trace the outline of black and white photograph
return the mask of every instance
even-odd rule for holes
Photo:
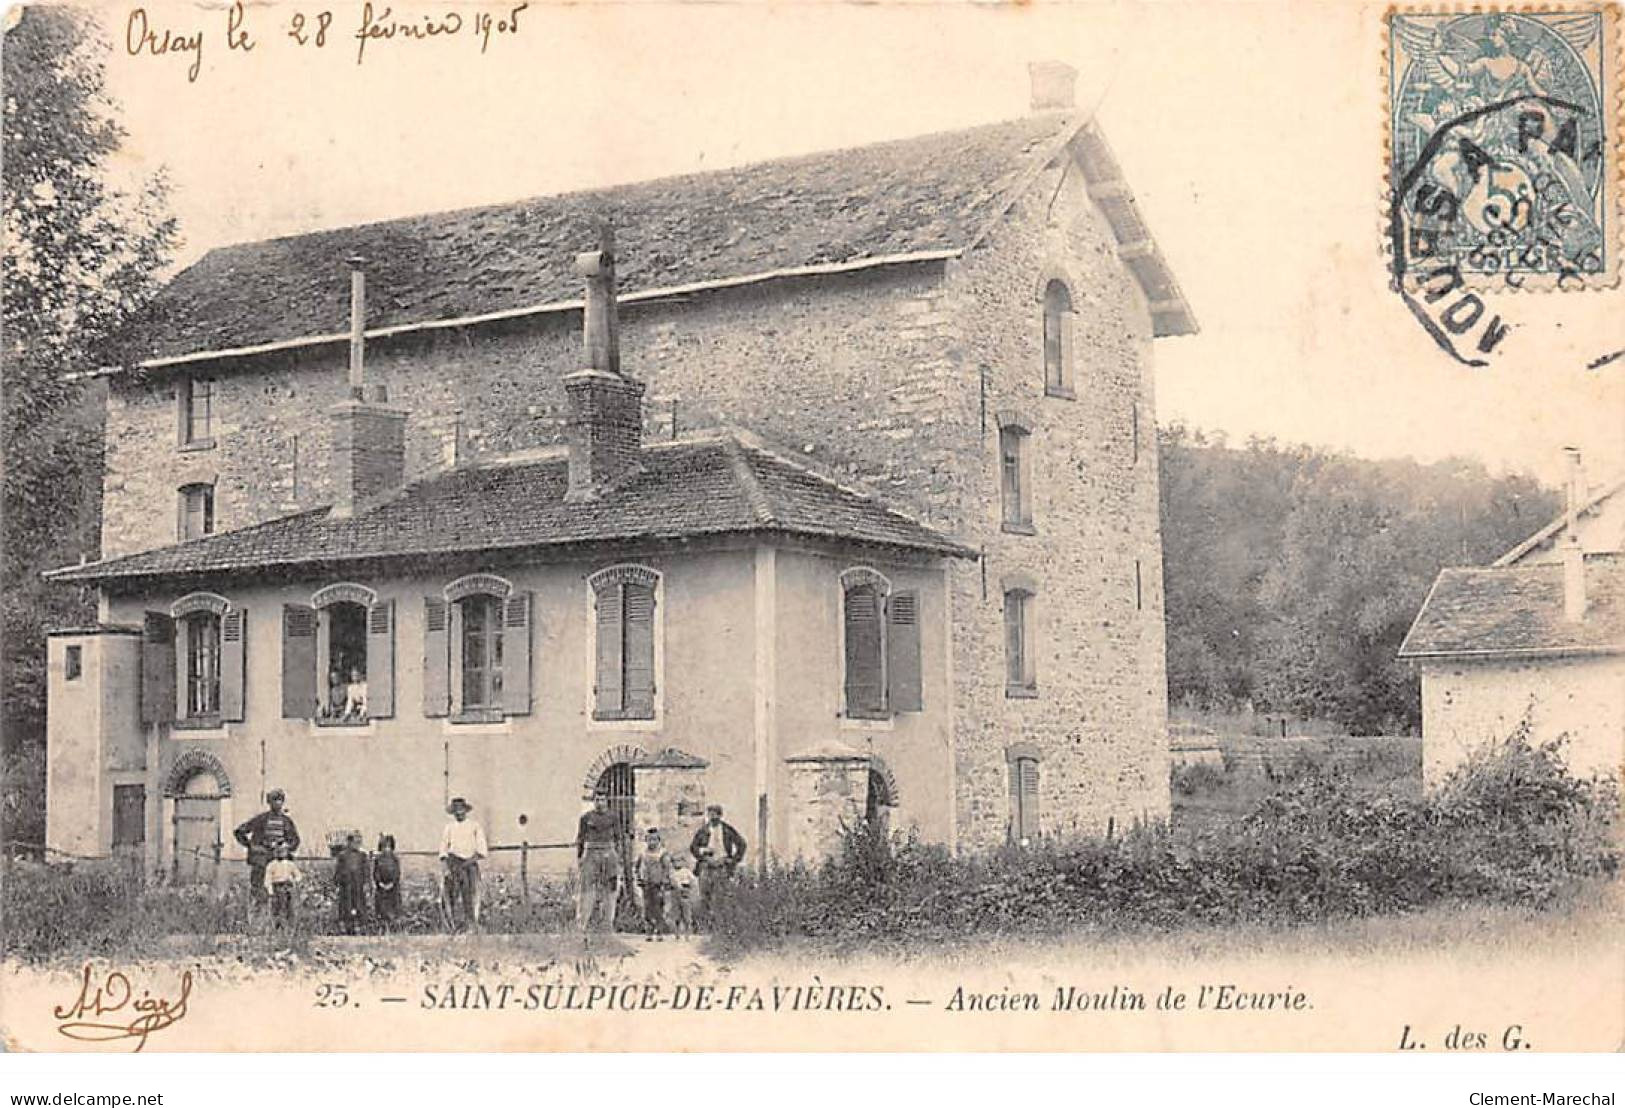
[[[131,2],[10,7],[3,36],[3,791],[0,795],[0,1028],[8,1052],[1347,1052],[1511,1055],[1618,1051],[1625,1038],[1618,781],[1625,756],[1625,333],[1620,6],[1585,2],[1481,8],[1334,3],[790,4]],[[1613,1104],[1614,1086],[1577,1079],[1546,1104]]]

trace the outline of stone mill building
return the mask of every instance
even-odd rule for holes
[[[50,636],[49,844],[76,853],[129,853],[184,881],[239,853],[228,832],[278,786],[311,847],[351,829],[432,851],[449,795],[471,799],[494,845],[569,840],[584,798],[604,791],[628,822],[686,836],[713,801],[749,839],[749,862],[820,854],[846,819],[875,818],[965,850],[1048,834],[1099,834],[1169,809],[1153,342],[1196,326],[1097,126],[1072,108],[1070,69],[1035,65],[1034,114],[1012,122],[675,178],[217,248],[173,278],[140,328],[132,362],[108,368],[102,560],[50,574],[100,593],[99,623]]]

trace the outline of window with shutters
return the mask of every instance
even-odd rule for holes
[[[1004,422],[999,431],[999,460],[1001,495],[1002,524],[1005,531],[1028,534],[1034,532],[1031,499],[1029,432],[1024,425],[1012,422]]]
[[[1045,390],[1047,395],[1069,399],[1074,396],[1072,336],[1073,306],[1071,294],[1066,282],[1053,278],[1045,286],[1043,296],[1043,339]]]
[[[320,615],[325,641],[325,666],[320,667],[323,675],[322,696],[318,717],[321,721],[341,723],[359,723],[367,720],[368,665],[367,655],[369,607],[353,601],[338,601],[320,610]]]
[[[1025,847],[1036,841],[1040,833],[1039,802],[1039,763],[1035,753],[1023,752],[1007,757],[1010,792],[1010,840]]]
[[[215,513],[214,486],[204,483],[183,485],[178,492],[177,540],[188,541],[212,534],[215,529]]]
[[[336,583],[315,591],[308,605],[293,604],[284,606],[283,647],[283,717],[309,719],[321,726],[364,726],[374,719],[393,716],[394,646],[394,600],[380,600],[372,589],[356,583]]]
[[[177,398],[179,441],[182,448],[199,449],[213,446],[213,419],[214,381],[206,378],[181,378],[177,384]]]
[[[920,635],[920,600],[916,590],[894,590],[886,577],[871,569],[858,566],[841,574],[844,717],[851,720],[885,720],[900,712],[923,710]]]
[[[1037,685],[1033,641],[1033,592],[1024,588],[1012,588],[1004,593],[1005,652],[1006,658],[1006,694],[1011,697],[1036,697]]]
[[[659,716],[660,661],[659,628],[660,574],[643,566],[616,566],[598,572],[589,579],[593,631],[592,718],[599,721],[655,721]]]

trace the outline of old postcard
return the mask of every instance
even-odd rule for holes
[[[1584,2],[1482,8],[1364,3],[784,4],[153,2],[11,8],[4,34],[5,773],[0,1028],[13,1051],[1385,1051],[1411,1055],[1618,1050],[1625,1041],[1618,781],[1625,754],[1625,324],[1620,7]]]

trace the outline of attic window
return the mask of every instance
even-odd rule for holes
[[[1073,398],[1073,351],[1072,332],[1073,302],[1068,286],[1057,278],[1046,283],[1043,299],[1043,342],[1045,373],[1045,391],[1047,395],[1065,398]]]
[[[187,377],[180,380],[177,386],[177,401],[180,445],[184,448],[200,449],[213,446],[213,407],[214,383],[212,379]]]
[[[214,501],[214,486],[204,483],[195,483],[182,486],[178,491],[178,507],[177,540],[182,541],[194,540],[213,533],[215,528]]]

